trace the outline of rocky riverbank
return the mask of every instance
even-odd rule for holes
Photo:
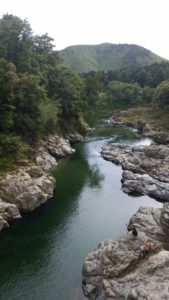
[[[135,128],[141,133],[143,137],[148,137],[152,139],[152,144],[147,146],[132,146],[128,144],[114,143],[108,146],[103,147],[101,154],[103,158],[116,164],[120,164],[124,171],[122,174],[122,188],[124,192],[128,193],[148,195],[162,201],[169,201],[169,133],[158,128],[152,127],[147,123],[145,119],[138,119],[145,112],[145,108],[133,108],[126,111],[122,111],[115,114],[107,122],[112,125],[127,125]]]
[[[137,212],[130,220],[129,227],[135,227],[138,233],[136,238],[130,232],[115,241],[110,240],[100,243],[97,248],[86,257],[83,267],[83,272],[82,287],[85,296],[92,300],[107,300],[111,299],[120,300],[141,300],[145,299],[150,300],[168,299],[169,291],[169,209],[169,134],[157,128],[153,128],[147,124],[145,120],[135,118],[135,109],[126,111],[119,113],[108,120],[108,124],[115,125],[123,125],[132,127],[138,130],[144,137],[151,137],[153,141],[151,145],[147,145],[142,146],[117,143],[113,143],[102,148],[101,154],[103,158],[116,164],[121,165],[123,169],[122,178],[122,190],[127,193],[148,195],[162,201],[166,202],[161,209],[157,209],[145,207],[141,207]],[[148,240],[151,246],[147,255],[141,256],[141,248],[144,244]],[[137,114],[141,113],[138,108]]]
[[[56,168],[58,159],[65,157],[65,156],[73,154],[75,151],[71,146],[69,140],[74,142],[81,142],[84,140],[82,136],[77,133],[72,133],[67,136],[67,138],[58,137],[57,135],[53,136],[49,136],[46,140],[42,141],[39,147],[35,152],[34,157],[31,162],[27,163],[26,166],[21,166],[16,170],[10,173],[5,174],[0,181],[0,231],[4,228],[9,227],[10,222],[14,219],[21,218],[22,213],[26,212],[30,212],[34,210],[44,203],[53,196],[53,192],[55,184],[55,179],[51,174]]]
[[[113,143],[112,144],[103,148],[101,154],[103,158],[112,162],[116,164],[120,164],[125,171],[122,174],[122,188],[124,192],[148,195],[160,200],[165,201],[169,201],[169,146],[165,145],[158,145],[154,144],[147,146],[132,146],[127,144]]]
[[[110,240],[100,243],[96,249],[87,256],[83,266],[83,275],[82,284],[84,295],[92,300],[99,299],[97,300],[113,299],[118,300],[122,299],[131,300],[141,300],[145,299],[150,300],[168,299],[169,291],[169,250],[169,240],[168,236],[169,230],[169,204],[165,203],[162,209],[158,209],[141,207],[135,215],[130,220],[130,226],[135,226],[138,232],[137,238],[133,237],[131,233],[127,233],[126,235],[121,237],[116,241]],[[145,257],[140,257],[140,248],[146,240],[149,240],[151,244],[151,248]]]
[[[155,143],[162,144],[169,144],[169,134],[168,130],[156,125],[157,120],[152,117],[149,116],[149,112],[151,114],[152,112],[147,109],[149,108],[139,107],[137,108],[133,108],[123,111],[119,111],[115,113],[114,114],[110,119],[106,120],[107,123],[111,125],[123,125],[136,129],[141,133],[143,137],[148,137],[153,139]]]

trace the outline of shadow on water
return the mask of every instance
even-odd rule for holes
[[[121,168],[113,165],[100,157],[99,151],[104,144],[113,141],[125,141],[132,142],[140,138],[137,135],[126,128],[114,127],[108,127],[103,125],[97,126],[97,130],[93,132],[85,143],[76,145],[76,153],[72,156],[60,161],[59,165],[55,174],[56,182],[56,186],[53,199],[34,212],[30,214],[25,215],[23,220],[13,224],[11,228],[6,234],[2,234],[0,238],[0,299],[9,300],[17,299],[30,300],[40,299],[45,300],[51,299],[62,300],[82,300],[84,298],[81,292],[81,271],[84,258],[102,239],[110,238],[114,238],[125,232],[125,224],[132,212],[134,213],[140,202],[123,193],[120,189]],[[142,203],[149,201],[146,197],[142,197]]]
[[[62,238],[66,240],[66,236],[69,225],[76,214],[78,214],[78,199],[82,189],[85,185],[89,185],[92,188],[96,187],[100,188],[103,177],[99,172],[97,165],[90,167],[84,153],[84,149],[83,145],[76,145],[77,150],[75,155],[62,160],[59,165],[55,174],[56,182],[56,187],[54,193],[54,197],[45,204],[31,214],[25,214],[23,219],[13,223],[9,231],[7,230],[1,234],[0,257],[1,272],[0,273],[0,295],[5,299],[18,299],[19,295],[23,299],[54,299],[56,298],[46,298],[47,296],[42,290],[38,296],[33,295],[31,296],[26,294],[25,287],[25,279],[26,277],[29,285],[29,278],[30,280],[30,286],[35,287],[35,276],[43,272],[44,266],[49,260],[54,247],[53,243],[60,243]],[[72,288],[72,294],[77,293],[76,288]],[[14,289],[13,291],[8,288],[12,285]],[[66,299],[61,296],[56,299]],[[57,264],[55,260],[55,266],[57,270]],[[11,295],[14,293],[16,298]]]

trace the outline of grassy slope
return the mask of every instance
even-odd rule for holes
[[[113,44],[105,43],[98,45],[82,45],[72,46],[60,51],[60,56],[64,59],[65,63],[72,67],[80,73],[85,72],[103,70],[111,70],[116,69],[130,65],[136,65],[134,64],[142,65],[146,65],[162,61],[163,59],[150,51],[140,46],[135,45],[123,44]]]

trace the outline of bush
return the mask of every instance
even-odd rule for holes
[[[20,148],[21,142],[20,138],[18,136],[12,135],[0,134],[0,158],[15,158]]]

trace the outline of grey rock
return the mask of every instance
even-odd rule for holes
[[[36,157],[36,165],[40,167],[41,167],[42,170],[46,172],[51,172],[55,170],[57,166],[58,165],[56,160],[44,147],[40,147],[38,150],[38,153]]]
[[[70,143],[80,143],[84,142],[85,139],[84,138],[82,135],[76,132],[72,133],[71,133],[67,135],[67,139],[68,139]]]
[[[14,204],[18,207],[19,211],[24,212],[28,212],[32,211],[38,207],[43,203],[53,196],[54,182],[54,178],[45,173],[39,168],[39,177],[37,177],[37,169],[36,172],[36,178],[33,172],[33,177],[29,174],[30,170],[29,167],[27,171],[26,167],[25,169],[21,169],[17,172],[5,175],[7,176],[4,179],[0,181],[0,196],[3,201]]]
[[[69,155],[73,154],[76,151],[72,148],[71,147],[68,139],[60,138],[56,135],[54,136],[50,136],[47,141],[45,145],[46,148],[50,154],[56,158],[61,158],[66,156]]]
[[[100,243],[97,248],[86,257],[83,267],[83,276],[82,285],[85,296],[92,300],[93,299],[105,300],[106,299],[124,299],[129,300],[137,299],[141,300],[146,299],[168,299],[169,287],[168,283],[169,277],[169,251],[165,250],[166,245],[165,241],[168,234],[161,226],[161,219],[164,212],[169,211],[169,205],[168,203],[164,205],[163,209],[158,209],[141,207],[135,215],[130,220],[130,225],[134,224],[138,232],[138,237],[134,239],[131,233],[121,237],[116,241],[111,240]],[[144,258],[140,257],[140,248],[147,239],[151,242],[151,249],[148,255]],[[167,245],[169,247],[169,239]]]
[[[164,183],[152,178],[152,177],[147,174],[136,174],[130,171],[124,171],[122,174],[122,188],[124,192],[129,193],[136,193],[144,195],[148,195],[161,200],[165,201],[169,201],[169,183]]]
[[[5,228],[9,227],[9,222],[13,220],[13,219],[17,219],[21,218],[21,216],[18,209],[16,205],[3,202],[0,198],[0,231]]]
[[[41,142],[41,144],[37,150],[35,157],[35,161],[36,165],[29,162],[26,163],[25,167],[20,167],[20,169],[14,172],[6,174],[0,181],[0,196],[2,200],[0,202],[0,231],[4,228],[9,226],[8,221],[20,217],[20,213],[25,212],[30,212],[34,210],[40,206],[53,196],[53,192],[55,184],[55,179],[49,174],[56,169],[57,165],[56,158],[61,158],[67,155],[69,155],[75,152],[75,150],[71,148],[69,141],[66,139],[60,138],[56,135],[54,136],[49,136],[46,140]],[[77,133],[78,138],[80,138]]]
[[[101,152],[102,157],[107,160],[112,161],[113,163],[122,165],[122,168],[125,170],[122,175],[122,186],[124,191],[128,193],[133,193],[146,194],[151,196],[165,201],[169,201],[169,147],[166,145],[157,145],[153,144],[148,146],[139,146],[135,145],[133,146],[126,144],[115,143],[105,147],[104,146]]]

